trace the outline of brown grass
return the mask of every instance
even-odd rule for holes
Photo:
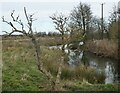
[[[61,61],[60,57],[64,55],[65,61],[62,68],[62,72],[61,79],[64,80],[74,80],[83,81],[81,80],[86,79],[88,82],[93,83],[101,83],[103,82],[105,77],[103,76],[105,75],[97,73],[94,69],[93,69],[89,67],[88,66],[86,70],[86,67],[82,65],[77,67],[74,69],[73,69],[66,64],[67,62],[68,57],[67,54],[63,53],[60,49],[51,49],[46,46],[41,46],[41,52],[42,52],[41,56],[41,60],[44,64],[44,67],[49,71],[53,74],[52,75],[56,76],[59,66],[59,64]],[[14,40],[3,40],[3,52],[9,51],[8,54],[9,56],[11,52],[12,53],[14,54],[7,58],[9,59],[8,60],[12,59],[10,60],[15,63],[17,59],[20,60],[22,61],[20,62],[26,62],[31,61],[29,62],[34,61],[35,63],[34,48],[32,47],[32,43],[25,40],[24,40],[20,42],[16,42],[16,40],[12,41]],[[43,39],[45,39],[44,41],[46,40],[44,37]],[[29,52],[28,50],[29,48]]]
[[[40,42],[40,45],[51,46],[63,44],[62,43],[61,37],[55,37],[57,36],[54,37],[50,36],[52,37],[48,36],[44,36],[46,37],[37,37],[38,42]],[[18,42],[18,44],[20,43],[24,43],[28,42],[26,43],[31,42],[31,39],[27,37],[18,37],[20,36],[13,37],[9,37],[11,36],[5,38],[4,36],[2,39],[4,42],[9,42],[13,41],[11,42],[16,43]],[[13,45],[15,44],[11,44]]]
[[[108,57],[110,57],[118,59],[118,41],[103,39],[105,40],[99,40],[89,41],[87,42],[85,48],[86,46],[86,50],[101,56]]]

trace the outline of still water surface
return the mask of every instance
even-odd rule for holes
[[[68,53],[69,60],[68,61],[69,66],[71,66],[71,68],[76,68],[74,67],[81,65],[79,64],[83,64],[89,66],[93,68],[97,71],[100,72],[104,72],[105,76],[104,84],[105,82],[105,84],[112,83],[118,83],[118,60],[108,58],[100,57],[99,57],[94,54],[87,52],[85,52],[81,50],[71,50],[66,48],[65,51],[67,53]],[[61,48],[61,46],[52,46],[49,48]]]

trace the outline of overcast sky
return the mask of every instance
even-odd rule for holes
[[[20,15],[20,17],[24,23],[26,22],[24,14],[23,7],[26,7],[29,14],[34,13],[35,13],[34,18],[37,19],[34,23],[33,27],[33,31],[34,30],[38,32],[40,31],[42,32],[46,31],[47,32],[51,31],[55,31],[54,26],[51,19],[48,17],[50,16],[54,13],[60,13],[60,12],[67,16],[68,16],[71,11],[75,7],[79,4],[80,1],[85,3],[90,4],[91,8],[92,11],[94,16],[96,16],[100,17],[101,15],[101,3],[105,3],[104,4],[104,18],[108,18],[108,15],[109,17],[111,10],[112,12],[112,7],[117,4],[119,0],[105,0],[102,2],[102,0],[37,0],[29,0],[26,2],[23,1],[25,0],[17,0],[17,2],[14,1],[16,0],[1,0],[0,7],[1,11],[0,16],[5,16],[5,20],[6,19],[10,21],[11,21],[10,14],[13,11],[11,10],[15,10],[15,16]],[[11,30],[10,26],[7,25],[1,21],[0,20],[0,25],[2,26],[0,30],[1,31],[11,31]],[[1,35],[2,32],[0,32]]]

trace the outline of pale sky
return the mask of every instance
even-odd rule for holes
[[[20,17],[25,24],[26,20],[24,14],[23,7],[26,7],[28,14],[35,13],[34,18],[37,19],[34,23],[33,28],[33,30],[36,30],[38,32],[42,32],[46,31],[47,32],[51,31],[55,31],[54,26],[51,19],[48,17],[50,16],[54,13],[58,13],[59,14],[60,12],[65,15],[68,16],[71,11],[75,7],[80,3],[78,2],[84,2],[88,4],[90,4],[91,8],[92,11],[94,16],[96,16],[100,17],[101,15],[101,3],[104,3],[104,18],[108,18],[109,14],[110,16],[110,11],[112,11],[112,9],[113,5],[117,5],[117,4],[119,0],[105,0],[102,2],[102,0],[37,0],[27,0],[27,2],[24,2],[24,0],[18,0],[15,2],[16,0],[1,0],[0,3],[0,17],[5,16],[5,20],[6,19],[10,21],[11,21],[10,14],[13,11],[11,10],[15,10],[15,16],[20,15]],[[0,22],[0,31],[9,31],[7,32],[11,31],[11,27],[2,22],[2,19]],[[2,32],[0,32],[1,35]]]

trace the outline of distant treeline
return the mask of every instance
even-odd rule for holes
[[[51,36],[60,36],[62,35],[58,32],[47,32],[49,33],[43,32],[37,32],[33,34],[38,37]],[[20,35],[15,34],[17,35],[10,35],[10,36],[6,34],[2,34],[4,35],[0,35],[2,38],[11,37],[23,37],[25,35],[18,34]]]
[[[48,36],[60,36],[62,35],[58,32],[47,32],[49,33],[43,32],[39,32],[34,34],[38,37],[41,36],[41,37]]]

